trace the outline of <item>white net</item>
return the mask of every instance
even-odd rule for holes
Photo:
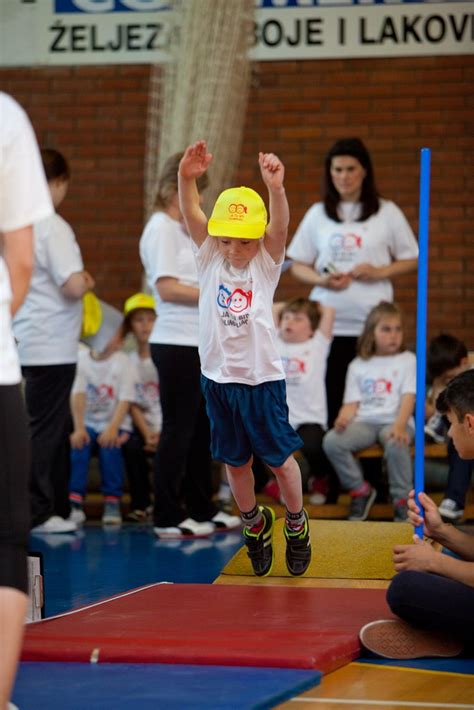
[[[170,34],[170,62],[163,65],[151,67],[149,99],[145,172],[145,216],[150,214],[160,168],[170,154],[182,150],[190,143],[204,138],[214,157],[210,172],[211,186],[206,190],[204,210],[213,204],[218,193],[231,184],[239,158],[250,80],[250,63],[248,57],[254,18],[254,0],[172,0],[173,29]]]

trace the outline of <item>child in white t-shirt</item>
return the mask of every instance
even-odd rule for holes
[[[284,374],[277,348],[272,312],[273,298],[283,263],[289,218],[289,210],[284,188],[284,166],[275,154],[259,154],[260,173],[269,193],[270,219],[267,225],[267,213],[262,198],[254,191],[245,187],[227,189],[218,196],[209,223],[201,208],[196,180],[205,173],[212,159],[203,140],[187,148],[180,163],[178,177],[180,208],[194,243],[200,286],[199,311],[200,315],[199,342],[203,390],[211,426],[211,446],[213,458],[226,464],[227,476],[244,524],[244,538],[255,574],[261,576],[269,575],[273,562],[272,536],[275,516],[270,508],[257,506],[251,465],[253,452],[259,456],[275,474],[285,499],[286,509],[284,532],[286,540],[286,563],[291,574],[300,575],[306,571],[311,558],[308,516],[303,508],[301,474],[293,454],[303,443],[288,422]]]
[[[343,487],[348,490],[351,497],[349,520],[365,520],[376,497],[376,491],[364,478],[360,463],[352,454],[357,451],[378,442],[383,446],[389,481],[389,489],[394,509],[394,521],[406,521],[408,494],[412,486],[412,466],[409,446],[413,439],[414,431],[413,415],[416,389],[416,359],[414,354],[405,350],[400,309],[394,303],[382,302],[371,310],[358,343],[358,356],[350,363],[346,378],[344,402],[334,423],[334,428],[327,433],[323,441],[323,448],[336,471]]]
[[[144,293],[136,293],[126,300],[124,307],[125,318],[122,329],[123,337],[132,332],[137,348],[128,354],[133,375],[136,401],[131,404],[130,411],[134,429],[122,448],[130,489],[130,511],[126,520],[133,522],[142,522],[146,520],[151,507],[150,486],[150,458],[155,452],[160,437],[162,414],[159,393],[158,373],[151,357],[149,340],[156,318],[154,297]]]
[[[121,524],[120,502],[123,492],[124,469],[121,447],[128,438],[132,429],[131,420],[127,417],[131,404],[135,399],[133,373],[126,353],[118,351],[121,343],[120,335],[116,333],[102,352],[98,352],[82,346],[80,348],[76,375],[71,396],[71,406],[74,428],[71,438],[71,472],[70,485],[71,519],[78,523],[84,522],[83,502],[86,494],[89,463],[92,453],[98,454],[102,483],[101,488],[105,502],[102,520],[103,524]]]
[[[275,304],[274,313],[278,325],[277,349],[281,357],[286,377],[287,399],[290,423],[303,440],[302,452],[309,466],[309,476],[312,480],[313,495],[309,502],[320,504],[325,502],[324,492],[327,488],[330,467],[322,447],[322,440],[327,428],[327,408],[325,383],[326,365],[332,339],[332,329],[335,311],[331,306],[325,306],[305,298],[297,298],[285,303]]]

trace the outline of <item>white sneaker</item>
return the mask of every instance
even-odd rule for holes
[[[464,508],[459,507],[457,503],[452,498],[444,498],[437,509],[442,517],[452,521],[460,520],[464,514]]]
[[[52,516],[41,524],[31,529],[31,534],[43,534],[58,533],[77,532],[77,523],[71,520],[66,520],[58,516]]]
[[[230,515],[224,511],[220,511],[209,521],[214,524],[215,528],[219,531],[223,531],[235,529],[242,525],[242,519],[238,516]]]
[[[327,497],[323,494],[319,492],[315,492],[310,495],[309,499],[309,503],[313,505],[323,505],[326,503]]]
[[[206,537],[214,532],[216,528],[214,524],[210,522],[206,522],[200,523],[191,518],[188,518],[177,526],[161,527],[154,527],[153,529],[155,534],[161,539],[185,539],[191,537]]]
[[[86,520],[86,516],[82,507],[83,506],[72,505],[70,514],[68,520],[74,522],[78,526],[82,525]]]

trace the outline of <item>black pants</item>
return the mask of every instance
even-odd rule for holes
[[[30,466],[30,452],[27,419],[19,385],[0,385],[0,587],[11,587],[27,593],[27,548],[29,529],[29,504],[28,481]]]
[[[144,451],[144,439],[138,430],[131,433],[129,440],[122,447],[122,451],[127,475],[129,480],[130,498],[130,510],[145,510],[150,504],[150,461],[151,455]]]
[[[474,464],[474,460],[464,460],[460,458],[455,448],[451,439],[448,440],[448,458],[449,468],[447,486],[445,493],[445,497],[454,500],[460,508],[464,508],[466,496],[471,484],[472,471]]]
[[[70,509],[69,500],[70,454],[69,436],[71,429],[71,419],[69,399],[76,368],[75,363],[62,365],[30,366],[22,367],[25,380],[25,396],[31,432],[31,446],[32,460],[30,486],[32,526],[39,525],[53,515],[68,516]]]
[[[336,336],[333,340],[327,362],[326,379],[327,406],[328,408],[328,427],[331,428],[342,404],[344,392],[346,374],[349,363],[356,357],[357,337],[347,336]]]
[[[414,571],[403,571],[394,577],[387,591],[387,601],[393,613],[414,626],[427,630],[444,632],[448,635],[465,641],[469,647],[473,648],[472,641],[474,637],[474,587],[469,586],[445,577],[424,572]]]
[[[157,527],[176,526],[189,516],[200,522],[210,520],[218,510],[212,500],[212,483],[209,422],[200,385],[200,362],[197,348],[188,346],[151,344],[151,355],[159,374],[161,403],[163,416],[162,430],[154,462],[154,522]]]

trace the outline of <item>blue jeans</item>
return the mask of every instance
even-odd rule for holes
[[[87,490],[87,482],[90,458],[94,454],[98,455],[102,483],[101,490],[104,495],[120,498],[123,494],[124,468],[121,447],[103,448],[98,444],[97,439],[100,433],[87,426],[86,428],[91,441],[81,449],[71,449],[71,466],[70,491],[85,497]]]
[[[375,425],[357,421],[352,421],[343,432],[337,432],[333,429],[326,434],[323,440],[323,448],[328,458],[336,471],[342,486],[349,491],[356,490],[362,486],[364,479],[360,461],[353,456],[353,452],[370,446],[378,442],[383,446],[389,482],[389,488],[391,499],[395,502],[401,499],[406,499],[413,484],[411,456],[408,445],[399,444],[387,437],[391,425]],[[413,437],[413,430],[407,426],[411,441]]]

